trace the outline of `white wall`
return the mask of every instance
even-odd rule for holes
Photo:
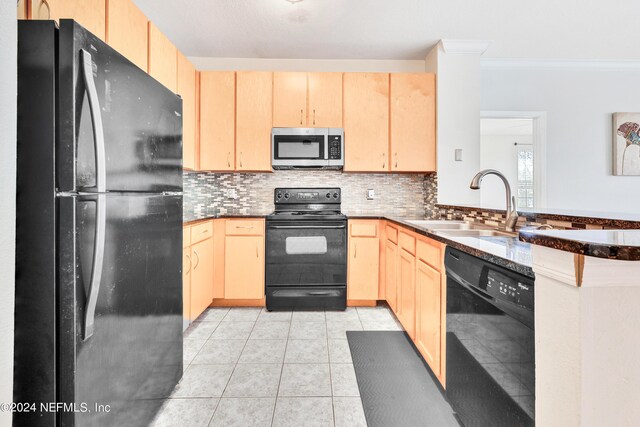
[[[640,212],[640,177],[612,177],[612,112],[640,112],[640,68],[627,67],[623,69],[605,68],[605,64],[595,64],[591,67],[581,63],[576,65],[558,66],[533,66],[526,67],[484,65],[481,72],[481,109],[488,111],[547,111],[547,207],[554,208],[623,212]]]
[[[201,57],[189,57],[198,70],[245,70],[268,71],[304,71],[327,72],[425,72],[425,61],[421,60],[341,60],[307,59],[271,59],[249,58],[223,58]]]
[[[528,135],[481,135],[480,154],[480,169],[497,169],[505,175],[512,189],[513,195],[516,195],[517,187],[517,146],[513,145],[517,141],[519,145],[528,144],[532,144],[532,136]],[[485,177],[482,182],[480,193],[480,207],[489,208],[505,209],[506,200],[504,184],[500,178],[496,176],[491,175]]]
[[[17,83],[16,68],[17,64],[16,57],[17,42],[16,33],[16,7],[14,2],[0,2],[0,68],[0,184],[0,273],[0,343],[0,403],[12,402],[13,346],[14,286],[15,217],[16,143],[16,87]],[[11,412],[0,411],[0,425],[11,425]]]
[[[438,203],[445,204],[478,206],[480,202],[480,193],[469,188],[470,181],[480,169],[480,53],[446,53],[440,44],[426,57],[426,71],[437,73],[437,135]],[[463,149],[463,161],[455,161],[455,149]]]

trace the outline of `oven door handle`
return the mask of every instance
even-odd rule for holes
[[[345,225],[333,226],[329,226],[319,225],[315,226],[311,225],[298,226],[294,225],[286,226],[276,226],[272,225],[267,227],[269,229],[343,229],[347,227]]]

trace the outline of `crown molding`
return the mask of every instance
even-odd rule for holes
[[[481,58],[480,64],[482,69],[544,69],[548,70],[557,69],[590,69],[613,70],[640,70],[640,61],[636,60],[569,60],[547,59],[509,59],[487,58]]]
[[[481,55],[488,49],[491,44],[491,41],[475,40],[463,40],[441,39],[439,45],[446,54],[474,54]]]

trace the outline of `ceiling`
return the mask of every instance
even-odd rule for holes
[[[483,57],[491,58],[640,60],[640,0],[617,0],[609,2],[597,0],[307,0],[294,4],[284,0],[134,0],[147,16],[188,56],[243,58],[341,59],[424,59],[427,53],[440,39],[488,40],[493,42]]]
[[[494,118],[481,118],[480,123],[481,135],[533,135],[533,119]]]

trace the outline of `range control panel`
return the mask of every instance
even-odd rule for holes
[[[279,204],[335,204],[341,202],[341,192],[340,188],[276,188],[274,191],[274,203]]]
[[[507,276],[497,271],[490,269],[487,273],[486,292],[494,298],[504,301],[508,301],[522,307],[532,309],[534,298],[534,289],[532,285]]]

